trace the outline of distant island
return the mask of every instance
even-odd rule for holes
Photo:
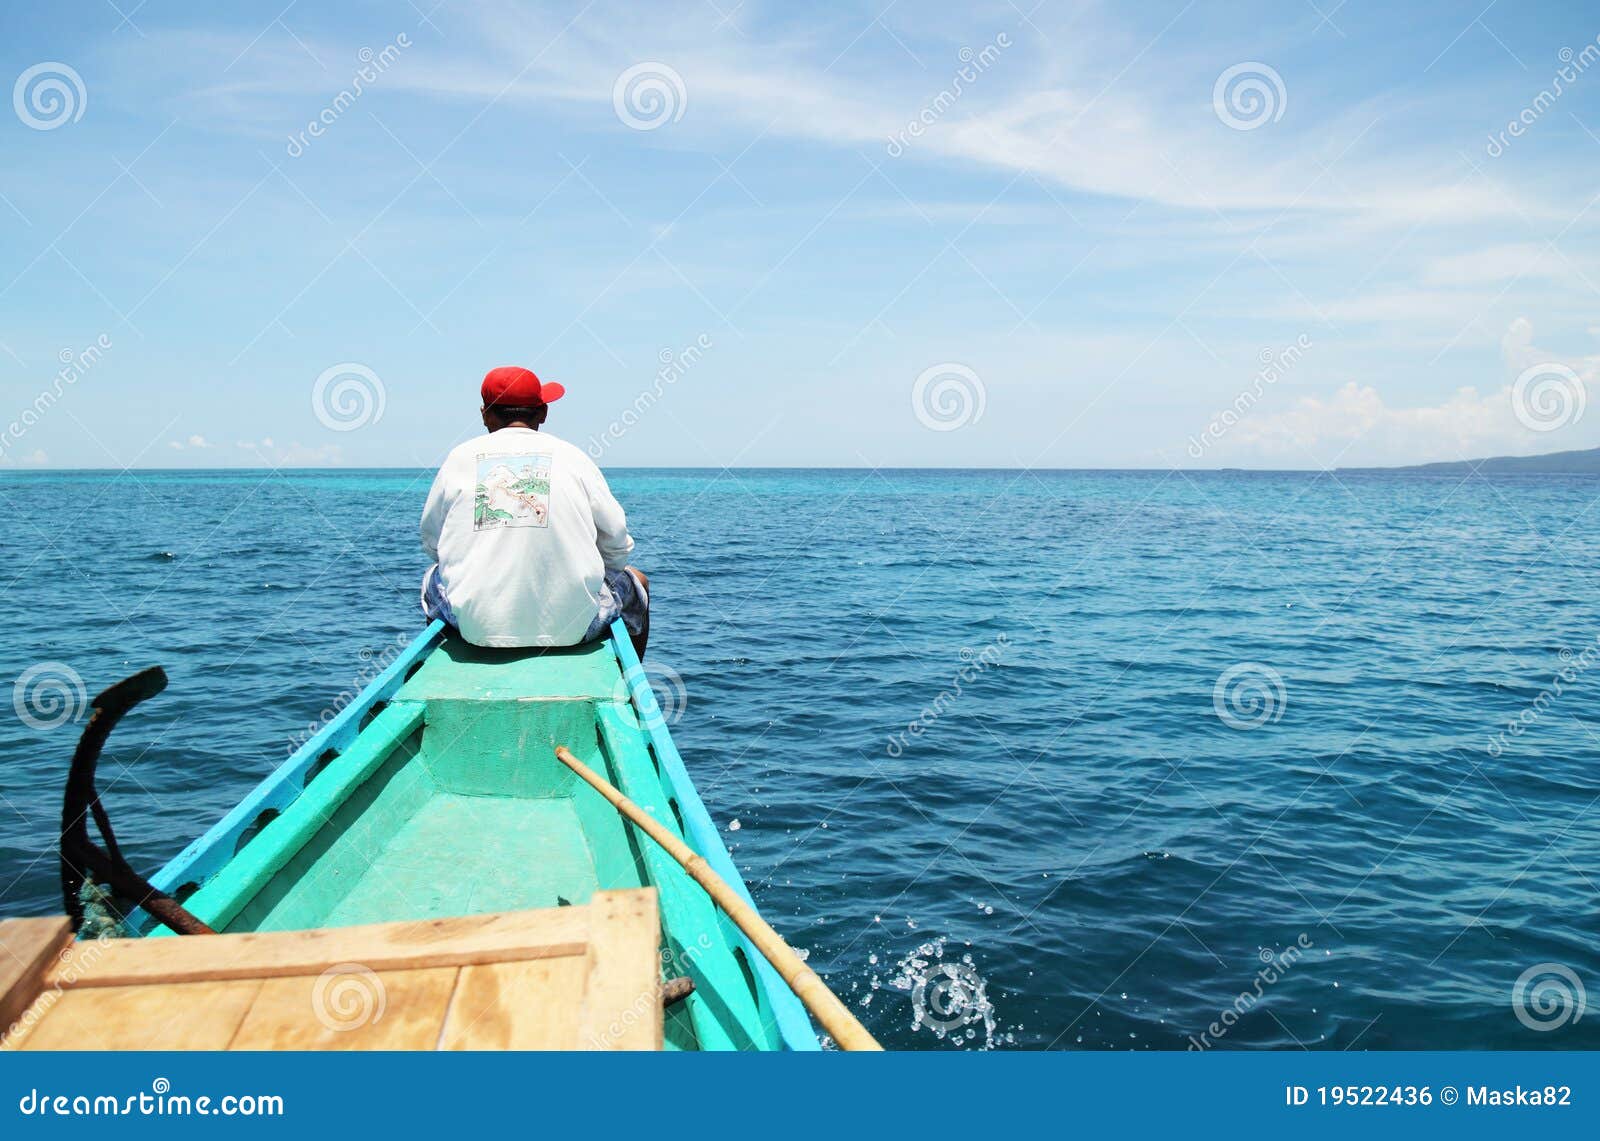
[[[1501,456],[1477,460],[1441,462],[1385,468],[1337,468],[1337,472],[1412,472],[1430,474],[1466,474],[1474,472],[1488,474],[1600,474],[1600,447],[1588,449],[1565,451],[1533,456]]]

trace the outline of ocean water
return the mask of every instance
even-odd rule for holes
[[[655,589],[651,663],[688,765],[764,912],[892,1048],[1564,1048],[1600,1046],[1600,963],[1600,594],[1599,479],[1532,477],[1096,472],[637,471],[612,472]],[[416,523],[429,472],[13,473],[0,478],[0,539],[9,611],[0,676],[38,686],[57,662],[81,674],[90,692],[149,663],[167,667],[171,688],[123,722],[102,765],[101,790],[134,864],[153,871],[267,773],[330,702],[418,628]],[[76,726],[41,727],[0,717],[0,913],[57,910],[53,833]]]

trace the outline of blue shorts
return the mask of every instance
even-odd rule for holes
[[[611,624],[620,617],[631,635],[638,635],[645,629],[648,613],[649,599],[646,591],[628,570],[605,570],[600,592],[602,608],[584,636],[583,642],[599,640],[605,637]]]
[[[428,568],[424,575],[421,593],[421,605],[425,615],[430,620],[441,620],[451,627],[458,627],[458,622],[443,588],[438,564],[435,563]]]
[[[647,593],[630,572],[623,570],[605,570],[600,590],[600,610],[583,637],[582,642],[598,641],[606,637],[611,624],[621,617],[629,634],[638,635],[643,631],[647,623],[649,601]],[[422,608],[427,618],[442,620],[452,627],[459,626],[441,582],[436,563],[425,573],[422,590]]]

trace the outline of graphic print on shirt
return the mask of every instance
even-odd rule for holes
[[[478,455],[474,515],[474,531],[503,527],[548,527],[551,454],[506,454]]]

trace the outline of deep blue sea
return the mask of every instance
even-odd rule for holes
[[[1600,1048],[1600,980],[1600,531],[1600,479],[1359,474],[628,470],[610,473],[653,581],[652,671],[683,700],[673,734],[763,911],[890,1046],[913,1048]],[[102,765],[101,790],[133,862],[152,872],[284,758],[305,726],[419,623],[417,520],[430,472],[17,473],[0,477],[0,539],[8,614],[0,677],[29,680],[33,722],[49,719],[41,662],[70,666],[90,692],[150,663],[167,667],[171,688],[123,722]],[[54,849],[60,789],[78,727],[25,725],[14,706],[0,722],[0,913],[58,911]],[[983,997],[947,1018],[950,979]]]

